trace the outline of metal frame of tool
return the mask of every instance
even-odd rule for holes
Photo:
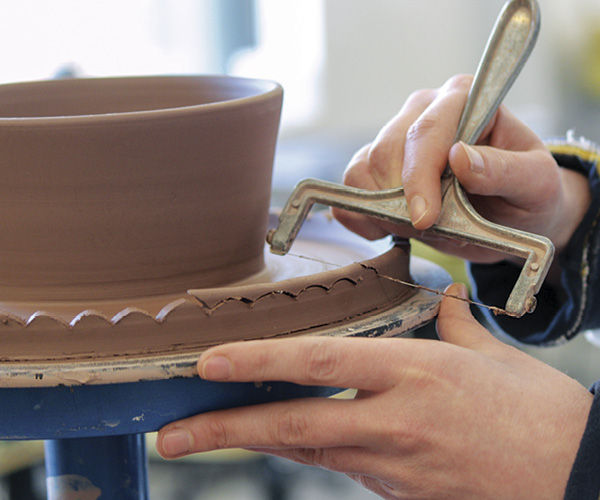
[[[518,317],[534,310],[536,303],[535,295],[539,291],[551,264],[555,247],[547,238],[489,222],[476,212],[458,181],[447,166],[442,179],[442,206],[440,218],[428,231],[432,233],[512,255],[525,259],[525,264],[505,306],[505,313]],[[497,110],[504,97],[520,72],[532,50],[538,35],[540,23],[539,9],[535,0],[512,0],[505,5],[497,21],[478,68],[459,125],[455,140],[473,145]],[[306,179],[297,185],[281,213],[278,227],[267,235],[267,240],[273,253],[287,254],[312,204],[317,203],[349,210],[396,223],[411,224],[407,202],[403,188],[378,191],[367,191],[315,179]]]

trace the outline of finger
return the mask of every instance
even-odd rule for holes
[[[538,135],[514,115],[505,105],[501,105],[482,133],[477,143],[483,145],[488,145],[496,148],[517,151],[525,151],[531,149],[539,148],[542,142]]]
[[[379,452],[371,452],[363,448],[349,447],[318,449],[305,448],[285,450],[264,448],[251,450],[290,460],[303,465],[316,466],[332,471],[343,473],[363,487],[375,493],[383,498],[400,498],[397,490],[387,485],[380,479],[383,468],[390,465],[391,458]],[[396,479],[401,473],[396,466],[390,477]],[[391,491],[395,491],[395,495],[390,496]]]
[[[361,435],[360,428],[361,424],[354,413],[347,409],[355,401],[318,398],[295,400],[216,411],[193,416],[166,426],[160,430],[157,439],[157,450],[164,458],[174,458],[193,453],[232,448],[262,448],[281,449],[304,448],[325,448],[343,446],[357,446]]]
[[[453,284],[447,288],[445,292],[446,296],[443,298],[437,320],[436,328],[440,339],[455,345],[468,348],[475,350],[480,350],[492,343],[495,345],[498,341],[484,328],[477,321],[472,315],[469,308],[467,288],[462,284]]]
[[[320,448],[294,448],[290,449],[272,448],[247,448],[248,450],[271,455],[290,460],[303,465],[314,466],[320,467],[331,471],[349,474],[363,473],[366,468],[371,468],[368,464],[379,457],[374,457],[362,447],[350,446],[341,446],[343,447]]]
[[[369,174],[380,190],[398,187],[402,185],[402,175],[405,152],[405,144],[408,132],[411,126],[435,99],[438,94],[437,90],[426,89],[417,91],[410,95],[396,116],[382,128],[368,150],[365,159]],[[345,181],[350,185],[354,185],[351,170],[347,173]]]
[[[545,205],[548,198],[555,200],[559,198],[560,183],[558,166],[546,149],[541,147],[532,151],[508,151],[486,146],[469,146],[463,143],[454,145],[450,152],[450,162],[453,171],[464,188],[472,194],[501,197],[507,202],[525,210],[531,210],[541,203]],[[539,195],[544,192],[544,196]]]
[[[406,139],[406,133],[410,126],[435,98],[437,91],[425,89],[415,92],[409,97],[397,115],[383,127],[374,141],[360,149],[353,157],[344,173],[343,181],[345,185],[373,191],[398,187],[402,185],[402,163],[404,155],[404,143]],[[393,232],[409,238],[411,234],[403,234],[403,227],[398,231],[396,226],[378,219],[334,208],[332,212],[335,218],[347,228],[365,238],[371,240],[376,240],[384,237]]]
[[[349,474],[348,476],[357,483],[364,488],[374,493],[379,497],[388,500],[395,500],[402,497],[398,496],[400,495],[391,496],[388,491],[385,490],[382,484],[381,480],[376,477],[371,476],[363,474]]]
[[[370,190],[377,190],[379,187],[376,181],[372,176],[368,168],[368,164],[369,152],[372,146],[372,143],[368,143],[356,152],[350,161],[343,174],[343,180],[344,184],[354,187]]]
[[[345,227],[366,239],[372,241],[381,239],[391,234],[398,236],[405,239],[415,238],[422,239],[427,238],[436,239],[436,236],[423,235],[423,232],[415,229],[409,224],[394,223],[373,217],[365,216],[357,213],[334,208],[332,211],[333,216]]]
[[[363,237],[369,240],[375,240],[383,238],[389,233],[380,227],[376,219],[362,215],[356,212],[349,211],[336,208],[332,208],[332,214],[340,223],[350,230]],[[371,144],[367,144],[356,153],[349,164],[344,174],[343,181],[346,185],[372,191],[380,189],[378,185],[369,170],[368,159],[368,154]]]
[[[210,380],[249,382],[270,381],[275,380],[292,382],[305,385],[318,385],[379,391],[391,388],[390,373],[395,370],[398,353],[394,354],[395,347],[402,339],[337,338],[329,337],[298,337],[288,339],[240,342],[227,344],[213,348],[203,353],[198,362],[198,372],[201,377]]]
[[[402,178],[411,218],[414,227],[421,230],[429,228],[438,218],[441,204],[440,177],[448,162],[448,154],[453,142],[472,78],[464,76],[451,78],[443,87],[438,96],[412,125],[408,131],[404,151]]]
[[[391,233],[381,227],[381,223],[375,218],[365,216],[355,212],[333,208],[332,211],[333,216],[346,228],[360,236],[368,240],[373,241],[381,239],[389,235]]]
[[[399,461],[396,456],[387,454],[377,450],[371,450],[367,448],[348,446],[322,449],[302,448],[285,450],[264,448],[251,450],[290,460],[303,465],[320,467],[331,471],[343,473],[364,487],[378,494],[383,498],[401,498],[397,489],[385,483],[386,480],[403,483],[403,476],[409,477],[413,475],[415,466],[410,457],[406,456]],[[392,491],[396,494],[389,496]]]

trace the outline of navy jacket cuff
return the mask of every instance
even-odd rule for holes
[[[574,463],[566,489],[564,500],[600,500],[600,381],[598,381],[591,387],[591,392],[594,393],[594,399],[582,440]]]

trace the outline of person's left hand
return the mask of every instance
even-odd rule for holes
[[[201,414],[166,426],[158,434],[157,449],[163,457],[173,458],[196,452],[237,447],[252,449],[344,473],[386,499],[502,500],[561,499],[587,420],[592,396],[583,386],[567,376],[494,338],[473,319],[465,302],[444,297],[437,324],[441,341],[393,338],[387,339],[331,338],[307,337],[226,344],[207,351],[199,359],[198,370],[203,379],[254,382],[281,380],[302,384],[358,388],[357,396],[351,400],[317,398],[287,401]],[[454,285],[447,292],[465,297],[465,287]]]

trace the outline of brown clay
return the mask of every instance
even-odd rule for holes
[[[34,312],[26,321],[19,317],[19,304],[4,305],[14,310],[13,314],[0,317],[0,344],[2,348],[0,359],[3,363],[84,361],[99,360],[201,351],[210,346],[229,341],[297,335],[316,332],[321,328],[347,324],[369,315],[398,305],[415,293],[415,289],[389,279],[409,280],[407,247],[396,247],[373,259],[324,272],[277,282],[194,290],[180,296],[138,299],[129,307],[123,307],[127,302],[100,302],[86,304],[91,307],[74,316],[70,324],[56,319],[62,315],[76,311],[77,304],[44,304],[54,310]]]
[[[224,77],[195,77],[191,76],[69,80],[0,85],[0,300],[66,300],[120,298],[172,293],[203,284],[215,287],[255,273],[262,268],[264,236],[269,206],[272,165],[283,92],[276,83]]]
[[[60,379],[64,364],[133,360],[141,366],[146,358],[199,353],[207,347],[227,341],[306,334],[349,323],[401,304],[414,290],[386,277],[410,281],[408,247],[398,247],[368,261],[299,276],[292,265],[285,273],[270,272],[264,258],[272,166],[282,95],[281,87],[273,83],[224,77],[156,77],[52,81],[0,86],[0,340],[2,373],[16,373],[24,365],[26,383],[33,374],[31,366],[57,366],[55,378]],[[71,383],[89,383],[78,379]]]

